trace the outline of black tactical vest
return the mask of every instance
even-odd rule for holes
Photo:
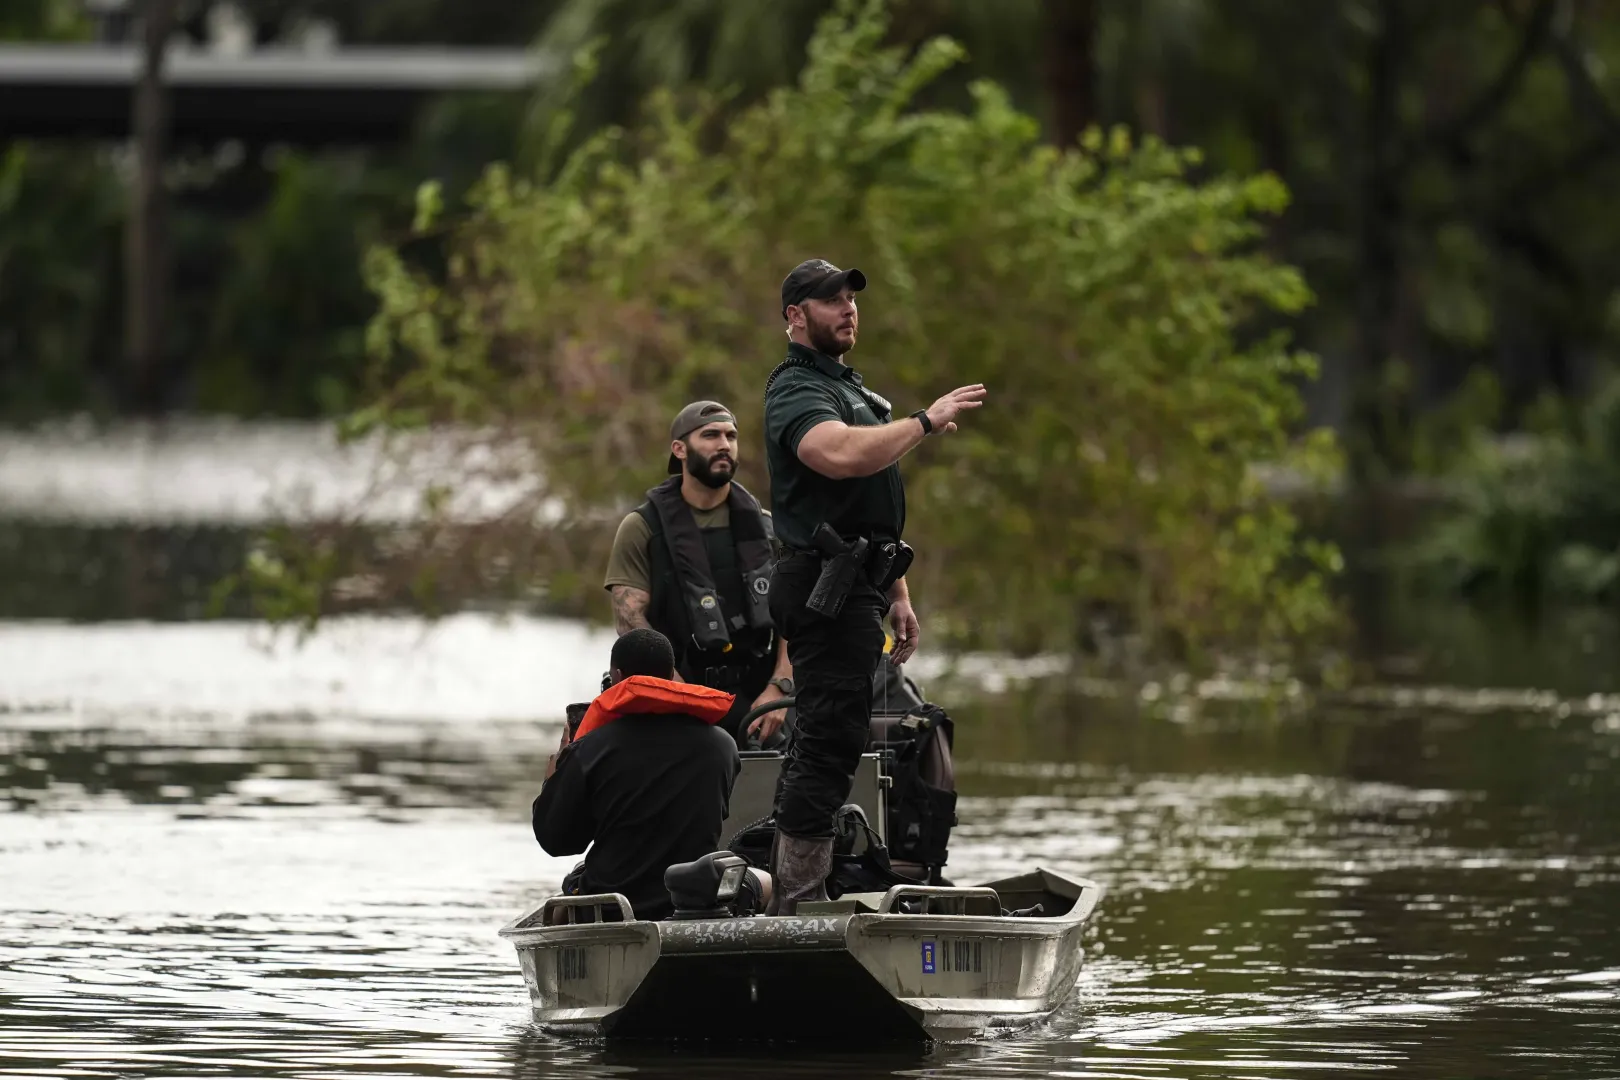
[[[637,508],[652,533],[649,549],[651,595],[647,615],[649,624],[671,639],[682,678],[713,686],[712,669],[729,669],[722,689],[737,693],[744,683],[756,694],[764,685],[774,664],[775,639],[768,608],[771,541],[769,522],[747,491],[733,481],[730,528],[701,529],[679,493],[679,476],[649,491],[649,500]]]

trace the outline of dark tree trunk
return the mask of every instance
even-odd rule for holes
[[[1096,18],[1095,0],[1042,0],[1042,18],[1044,34],[1044,71],[1051,113],[1051,132],[1055,144],[1065,147],[1073,146],[1083,131],[1096,120],[1096,79],[1095,64]]]
[[[164,175],[169,127],[169,108],[163,73],[167,40],[174,26],[176,0],[146,0],[143,11],[142,61],[134,93],[132,126],[136,153],[136,166],[126,241],[126,347],[131,403],[140,414],[161,412],[164,380],[169,267]]]
[[[1400,202],[1395,160],[1399,138],[1398,96],[1404,34],[1398,0],[1378,0],[1379,25],[1366,58],[1366,82],[1357,131],[1361,142],[1357,149],[1355,261],[1355,336],[1348,353],[1349,412],[1346,439],[1349,492],[1348,515],[1344,536],[1347,548],[1356,553],[1385,551],[1391,533],[1388,475],[1397,468],[1387,373],[1393,350],[1399,255],[1397,244]],[[1384,650],[1388,616],[1387,585],[1370,559],[1351,557],[1345,584],[1354,605],[1356,630],[1364,656]]]
[[[1170,137],[1168,107],[1164,86],[1155,73],[1145,72],[1137,86],[1135,95],[1137,125],[1143,133],[1159,137],[1168,141]]]
[[[1398,244],[1401,213],[1400,173],[1396,157],[1400,137],[1398,109],[1399,83],[1406,45],[1400,0],[1379,0],[1380,25],[1368,55],[1366,100],[1363,121],[1358,207],[1356,335],[1351,376],[1350,464],[1353,481],[1364,486],[1389,469],[1401,469],[1400,443],[1405,425],[1402,395],[1387,385],[1387,372],[1394,353],[1394,326],[1401,268]]]

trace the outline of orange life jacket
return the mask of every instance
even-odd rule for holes
[[[610,687],[592,701],[574,736],[576,740],[625,715],[648,714],[681,714],[693,716],[709,724],[718,723],[731,710],[735,695],[692,683],[679,683],[650,676],[637,675],[629,677]]]

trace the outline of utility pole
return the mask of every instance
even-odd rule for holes
[[[140,413],[150,415],[161,411],[166,353],[169,286],[169,250],[164,176],[169,132],[169,102],[164,76],[167,43],[174,26],[177,0],[145,0],[142,10],[141,62],[134,93],[132,121],[136,155],[136,164],[125,244],[126,303],[125,308],[126,359],[133,405]]]

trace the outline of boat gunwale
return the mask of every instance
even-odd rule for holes
[[[500,936],[518,948],[546,945],[604,945],[638,943],[657,940],[656,923],[645,920],[635,920],[627,923],[578,924],[535,927],[513,930],[502,929]]]
[[[860,921],[854,925],[867,935],[902,936],[913,934],[976,937],[995,937],[1025,939],[1050,939],[1071,931],[1082,920],[1029,918],[1014,919],[986,916],[917,915],[871,915],[863,914],[851,917]]]
[[[615,944],[654,940],[670,952],[802,952],[846,947],[852,933],[898,937],[910,933],[1032,939],[1053,938],[1087,921],[1100,901],[1104,889],[1095,881],[1037,867],[1034,873],[1048,873],[1079,890],[1070,910],[1055,916],[960,915],[943,913],[903,914],[890,911],[784,916],[753,916],[687,920],[651,920],[523,926],[556,898],[549,898],[502,927],[498,934],[518,948],[576,944]],[[618,894],[571,897],[571,906],[588,906],[593,899],[604,902]],[[800,929],[797,937],[786,925],[790,921]],[[994,888],[996,881],[970,888]]]
[[[634,920],[624,923],[564,924],[500,930],[500,935],[516,947],[531,947],[640,942],[655,938],[669,952],[783,951],[796,952],[844,948],[851,932],[890,937],[913,934],[1024,939],[1046,939],[1062,935],[1086,920],[1087,912],[1050,918],[935,914],[919,915],[864,913],[823,916],[757,916],[725,919],[678,921]],[[792,934],[784,924],[791,920],[799,931]],[[824,921],[830,924],[819,928],[801,925]]]

